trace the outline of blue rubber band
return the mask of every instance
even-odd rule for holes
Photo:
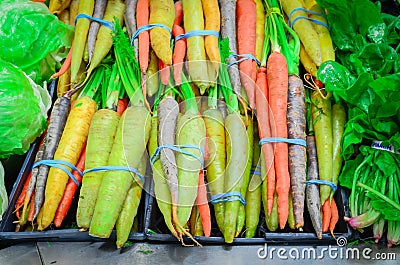
[[[259,165],[252,165],[252,169],[258,169],[256,168],[261,169],[261,166]]]
[[[81,18],[85,18],[99,23],[111,29],[112,30],[114,30],[114,23],[98,18],[93,17],[86,14],[81,13],[76,16],[75,23],[76,25],[77,20]]]
[[[313,22],[314,23],[325,27],[329,30],[330,29],[328,25],[323,22],[320,21],[312,18],[301,16],[299,16],[295,18],[291,23],[292,27],[296,21],[300,19],[306,19]]]
[[[198,160],[200,163],[202,167],[202,169],[204,169],[204,165],[203,161],[204,155],[204,151],[198,146],[189,144],[183,145],[174,145],[166,144],[158,147],[157,148],[153,155],[151,156],[150,161],[153,165],[158,158],[158,157],[162,149],[167,148],[180,153],[190,156]],[[191,148],[200,150],[202,154],[202,156],[201,158],[191,152],[184,150],[182,150],[186,148]]]
[[[214,204],[222,202],[226,202],[239,201],[244,205],[246,205],[246,202],[241,192],[233,191],[231,192],[229,192],[221,194],[212,195],[211,198],[211,203]]]
[[[235,64],[237,64],[243,61],[248,60],[252,60],[256,62],[259,67],[261,64],[261,62],[255,57],[251,54],[231,54],[230,57],[234,57],[237,58],[241,57],[241,59],[237,60],[234,61],[228,64],[228,67],[230,67]]]
[[[70,167],[73,170],[77,172],[82,176],[83,176],[82,172],[77,169],[74,165],[66,161],[58,160],[41,160],[39,161],[34,163],[32,167],[33,168],[37,167],[41,165],[44,165],[61,169],[62,170],[72,179],[77,186],[81,185],[80,184],[78,180],[73,176],[72,172],[65,167],[66,166]]]
[[[306,180],[306,185],[314,184],[317,185],[327,185],[331,187],[334,192],[336,192],[337,188],[337,186],[333,183],[329,181],[325,180],[308,180],[307,182]]]
[[[84,170],[83,174],[85,174],[90,172],[94,172],[111,171],[126,171],[131,172],[137,175],[144,184],[145,180],[144,178],[137,169],[131,167],[125,166],[100,166],[102,167],[98,167],[90,169]]]
[[[256,170],[252,170],[249,172],[253,175],[261,175],[261,171]]]
[[[326,15],[325,14],[310,10],[305,8],[300,7],[298,8],[294,8],[289,14],[289,18],[291,18],[292,17],[294,12],[300,11],[304,11],[304,12],[320,16],[326,18]]]
[[[304,12],[316,15],[323,17],[327,17],[325,15],[314,11],[303,8],[294,8],[289,14],[288,19],[288,23],[290,27],[294,27],[293,26],[297,20],[302,19],[306,19],[315,23],[316,24],[321,25],[325,27],[329,30],[330,29],[328,25],[323,22],[320,21],[315,19],[303,16],[300,16],[296,17],[292,22],[292,17],[294,13],[294,12],[299,11],[304,11]]]
[[[195,36],[205,36],[212,35],[218,37],[219,37],[219,32],[218,32],[214,30],[193,30],[183,34],[181,34],[175,37],[175,42],[183,38],[187,38]]]
[[[287,143],[291,144],[300,145],[306,147],[306,141],[302,139],[296,139],[278,138],[263,138],[259,141],[259,145],[261,145],[269,143]]]
[[[170,28],[163,24],[148,24],[143,26],[142,26],[137,29],[136,32],[132,35],[131,42],[131,46],[133,45],[133,41],[143,32],[150,30],[157,27],[162,28],[168,31],[172,37],[172,33]]]

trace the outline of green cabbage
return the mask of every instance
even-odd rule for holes
[[[47,90],[35,84],[22,70],[11,64],[0,59],[0,111],[1,115],[0,124],[0,158],[6,158],[13,154],[23,154],[28,150],[30,145],[45,129],[47,124],[47,113],[51,104],[51,99]]]

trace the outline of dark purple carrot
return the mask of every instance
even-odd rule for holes
[[[23,204],[22,214],[21,215],[23,219],[26,216],[26,212],[30,201],[31,201],[31,197],[35,189],[35,187],[39,171],[39,169],[40,168],[36,167],[31,170],[31,174],[29,182],[24,199]],[[37,153],[35,158],[35,162],[38,162],[43,159],[43,155],[45,147],[45,138],[43,138],[40,144],[39,149]],[[47,132],[46,132],[42,135],[46,135]],[[21,222],[21,226],[23,225]]]
[[[96,39],[100,26],[100,23],[99,23],[95,21],[91,21],[91,22],[89,30],[87,43],[88,47],[89,57],[89,61],[90,63],[93,55]],[[103,19],[104,14],[108,0],[96,0],[95,3],[93,17],[101,19]]]
[[[223,39],[228,38],[229,42],[230,51],[233,53],[237,53],[237,47],[236,42],[237,38],[236,31],[236,0],[219,0],[220,7],[221,21],[221,35]],[[238,66],[234,64],[228,68],[228,72],[230,77],[230,79],[234,93],[239,96],[241,95],[241,83]],[[229,57],[229,63],[235,63],[235,58],[233,57]]]
[[[316,233],[318,238],[321,239],[322,237],[322,219],[320,211],[321,211],[321,205],[319,191],[319,186],[314,184],[306,186],[306,198],[307,206],[310,216],[313,227]],[[307,142],[308,164],[308,180],[319,180],[318,171],[318,162],[316,149],[315,138],[314,136],[307,136]]]
[[[136,17],[136,9],[138,0],[127,0],[126,3],[126,7],[124,15],[124,19],[128,33],[130,38],[132,38],[132,35],[136,32],[137,28]],[[138,61],[138,40],[137,38],[133,40],[133,44],[135,55],[136,60]]]
[[[44,143],[45,149],[43,155],[43,159],[48,160],[52,160],[53,158],[65,126],[71,104],[70,99],[71,93],[67,93],[62,97],[58,98],[54,104],[51,114],[48,128],[47,133],[45,137]],[[44,195],[47,178],[49,171],[49,166],[45,165],[40,165],[35,188],[35,201],[34,205],[35,211],[34,219],[36,218],[39,212],[44,200]]]
[[[304,220],[303,216],[304,210],[304,205],[306,174],[306,147],[301,145],[293,144],[289,144],[289,169],[291,180],[291,187],[296,228],[300,228],[304,226]],[[288,130],[288,139],[297,139],[306,140],[306,115],[305,92],[302,80],[297,75],[289,75],[288,102],[287,114]]]

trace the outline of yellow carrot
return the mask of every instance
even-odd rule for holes
[[[75,21],[76,17],[78,14],[79,4],[80,0],[72,0],[70,4],[69,10],[70,18],[70,24],[71,26],[75,26]]]
[[[50,12],[54,14],[59,14],[63,11],[70,6],[70,4],[71,0],[50,0],[49,7]]]
[[[147,95],[150,97],[157,93],[159,86],[159,82],[158,63],[158,59],[154,51],[152,50],[151,49],[150,56],[150,60],[148,68],[146,74],[146,81]]]
[[[264,41],[265,31],[264,27],[265,21],[265,12],[262,0],[253,0],[256,4],[256,12],[257,10],[256,17],[257,20],[256,25],[256,50],[255,54],[257,59],[262,62],[262,53]]]
[[[69,9],[65,9],[57,15],[59,19],[59,20],[68,25],[70,24],[70,18]]]
[[[329,30],[328,28],[322,25],[316,23],[312,23],[318,35],[320,42],[322,54],[322,62],[324,62],[328,60],[335,60],[335,52],[333,46],[332,41]],[[325,24],[325,25],[329,25],[325,17],[321,16],[324,13],[320,6],[317,4],[315,0],[304,0],[307,9],[318,13],[321,14],[321,15],[312,14],[310,12],[309,17],[313,19],[321,22]]]
[[[69,89],[70,87],[70,83],[71,73],[69,68],[64,74],[59,77],[57,88],[57,93],[58,97],[59,97],[63,96]]]
[[[162,24],[166,26],[171,30],[172,30],[173,25],[175,17],[175,9],[173,0],[150,0],[150,13],[149,24]],[[150,30],[150,35],[151,45],[157,56],[159,58],[163,61],[165,65],[172,65],[172,50],[169,44],[171,35],[169,31],[160,27],[157,27]]]
[[[196,84],[199,89],[201,94],[204,94],[206,90],[210,85],[208,81],[209,81],[206,58],[206,54],[204,46],[204,36],[193,36],[187,39],[187,56],[189,63],[188,67],[190,76],[192,81]],[[183,0],[184,23],[185,27],[185,31],[188,32],[195,30],[204,30],[204,26],[203,9],[200,0]]]
[[[77,21],[75,30],[74,43],[74,47],[72,55],[71,68],[71,83],[74,83],[76,81],[79,69],[82,62],[82,58],[83,56],[89,29],[90,23],[90,19],[82,18]],[[79,6],[78,13],[87,15],[92,16],[94,9],[94,0],[86,0],[84,1],[80,1]]]
[[[306,51],[312,59],[317,66],[320,66],[322,62],[322,54],[321,47],[318,35],[313,26],[311,21],[304,19],[298,19],[293,25],[293,29],[295,30],[303,44]],[[288,16],[296,8],[305,8],[305,5],[302,0],[280,0],[281,5]],[[301,10],[297,10],[292,13],[290,20],[293,21],[299,17],[308,17],[308,15],[305,11]]]
[[[220,61],[220,55],[218,45],[218,37],[213,35],[205,36],[205,48],[208,58],[210,62],[208,70],[209,78],[210,81],[216,81],[218,73]],[[217,0],[202,0],[202,5],[204,13],[205,23],[205,30],[213,30],[219,32],[220,28],[220,12]]]
[[[59,160],[68,162],[74,165],[76,164],[87,139],[88,134],[91,121],[96,109],[96,102],[92,99],[85,96],[76,101],[69,115],[61,138],[57,149],[54,156],[54,160]],[[65,188],[69,178],[66,172],[56,167],[51,167],[46,184],[45,195],[45,201],[43,207],[43,215],[38,220],[38,230],[42,230],[49,226],[52,222],[59,204],[63,196]]]
[[[308,73],[315,77],[317,76],[317,67],[316,65],[310,57],[305,50],[303,45],[301,43],[300,50],[300,60],[303,66]]]

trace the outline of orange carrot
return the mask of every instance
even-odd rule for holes
[[[271,113],[268,102],[268,95],[269,97],[267,78],[267,69],[264,67],[260,67],[258,70],[256,85],[256,105],[260,139],[265,138],[271,137],[271,122],[272,118],[270,118]],[[274,202],[275,184],[275,174],[274,159],[273,155],[274,151],[273,149],[273,145],[268,143],[261,146],[262,150],[264,159],[265,166],[267,171],[267,198],[265,198],[267,202],[268,216],[270,215],[273,207]]]
[[[337,206],[334,199],[332,197],[331,206],[331,218],[329,226],[329,229],[332,236],[334,237],[334,230],[337,223],[339,219],[339,215]]]
[[[172,29],[175,16],[174,4],[174,0],[150,0],[150,11],[149,24],[162,24],[171,29]],[[150,35],[151,45],[158,58],[159,58],[167,65],[172,65],[172,50],[169,44],[170,40],[170,32],[164,28],[157,27],[150,30]]]
[[[209,237],[211,233],[211,219],[210,210],[207,198],[207,192],[204,180],[204,171],[200,170],[199,176],[198,193],[196,200],[196,202],[200,215],[202,222],[203,230],[205,237]]]
[[[30,178],[28,187],[26,191],[26,196],[25,194],[24,199],[22,213],[22,218],[25,219],[27,215],[26,213],[28,205],[31,199],[32,194],[36,189],[37,180],[39,176],[40,170],[39,172],[39,167],[36,167],[31,170],[31,176]],[[46,131],[42,134],[42,138],[39,147],[35,156],[35,162],[38,162],[43,159],[46,147],[44,143],[47,135],[47,128]],[[49,117],[48,121],[48,123],[50,119]],[[55,106],[58,104],[54,104]],[[55,109],[55,107],[52,108]],[[21,225],[23,225],[22,222]],[[24,221],[26,220],[21,220]]]
[[[69,51],[68,55],[59,71],[51,76],[51,77],[49,78],[54,79],[61,76],[62,75],[67,72],[71,65],[72,55],[73,46],[72,45]]]
[[[138,49],[139,55],[139,63],[142,73],[146,73],[148,67],[149,61],[150,36],[148,31],[143,31],[138,37],[139,41],[139,45]],[[136,10],[136,15],[137,27],[139,28],[145,25],[149,24],[149,0],[138,0]]]
[[[323,213],[322,224],[322,232],[324,233],[328,232],[328,230],[330,223],[332,214],[331,209],[330,201],[328,200],[327,199],[323,205],[322,209]]]
[[[32,193],[31,199],[30,201],[30,205],[27,221],[32,222],[34,218],[35,212],[34,202],[35,198],[35,193]]]
[[[160,59],[159,60],[159,66],[161,81],[163,85],[168,85],[170,77],[170,70],[168,66]]]
[[[30,172],[25,182],[22,190],[18,198],[16,203],[15,204],[15,208],[16,216],[19,220],[20,218],[20,211],[19,211],[21,207],[23,207],[24,202],[25,198],[28,188],[29,184],[32,174],[32,172]]]
[[[70,207],[76,191],[78,187],[75,182],[71,179],[69,179],[63,196],[61,201],[56,212],[54,219],[54,225],[57,227],[61,227],[61,225],[67,214]],[[83,171],[85,167],[86,153],[86,148],[83,148],[83,150],[76,166],[78,170],[82,172]],[[82,177],[77,171],[73,171],[72,173],[73,175],[79,183],[81,183]]]
[[[279,52],[275,51],[268,57],[267,68],[267,77],[269,92],[269,101],[274,121],[274,123],[271,123],[272,129],[271,133],[273,137],[286,138],[288,137],[287,124],[287,120],[286,116],[287,112],[288,84],[288,68],[285,56]],[[289,203],[288,203],[290,184],[290,177],[288,167],[288,143],[275,143],[275,153],[274,157],[276,177],[276,190],[278,197],[278,209],[279,223],[281,230],[285,227],[287,220]]]
[[[256,3],[252,0],[237,0],[237,31],[238,53],[241,54],[250,54],[255,56],[256,44],[256,22],[257,18],[256,13]],[[245,60],[239,63],[240,77],[242,83],[247,95],[249,105],[253,110],[255,107],[255,84],[257,71],[256,70],[256,62],[252,60]]]
[[[126,98],[122,98],[124,99],[118,99],[117,112],[120,116],[124,112],[128,105],[128,99]]]
[[[176,42],[174,46],[173,59],[173,69],[175,84],[179,86],[182,82],[182,73],[183,63],[186,53],[186,40],[185,38],[181,38]],[[183,14],[182,2],[180,1],[179,1],[175,3],[175,18],[172,33],[174,37],[185,33],[184,29],[180,26],[181,22],[182,22]]]

